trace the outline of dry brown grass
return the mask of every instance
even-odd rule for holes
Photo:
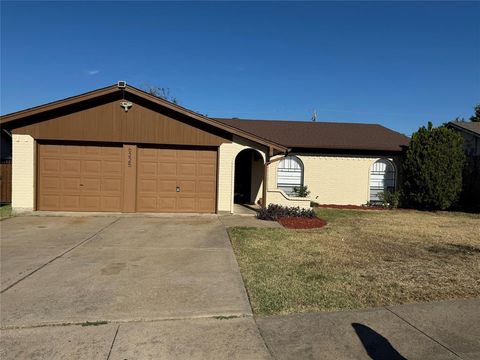
[[[325,228],[312,230],[260,229],[235,228],[230,230],[233,245],[255,312],[264,314],[361,308],[424,301],[480,296],[480,216],[458,213],[433,213],[410,211],[365,211],[321,209],[318,215],[330,222]]]

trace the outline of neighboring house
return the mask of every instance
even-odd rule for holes
[[[308,207],[310,202],[359,205],[377,199],[378,192],[395,189],[398,179],[397,162],[409,140],[405,136],[378,125],[312,122],[263,121],[209,118],[130,86],[120,84],[0,117],[2,129],[11,129],[13,134],[13,184],[12,205],[15,211],[31,210],[106,211],[131,212],[195,212],[200,213],[233,212],[234,202],[257,203],[262,199],[269,203]],[[308,199],[291,196],[293,187],[306,184],[312,192]]]
[[[446,126],[449,128],[454,130],[462,136],[463,140],[463,147],[465,152],[467,156],[480,156],[480,122],[469,122],[455,121],[453,122],[449,122]]]
[[[471,210],[480,211],[480,122],[469,122],[455,121],[453,122],[449,122],[446,126],[460,134],[463,139],[463,146],[467,159],[466,166],[463,175],[463,184],[462,195],[460,201],[463,207]]]

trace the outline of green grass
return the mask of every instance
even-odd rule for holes
[[[11,215],[12,208],[11,210],[11,205],[4,205],[0,206],[0,218],[4,218],[12,216]]]
[[[326,228],[307,230],[237,228],[228,229],[255,314],[280,314],[309,311],[322,311],[363,308],[403,303],[480,296],[480,216],[460,213],[434,213],[411,211],[374,211],[327,209],[318,209],[318,215],[328,221]]]

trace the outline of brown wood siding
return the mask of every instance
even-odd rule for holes
[[[137,212],[179,212],[214,213],[216,209],[216,186],[217,152],[212,150],[168,149],[148,148],[138,148],[137,185]]]
[[[0,204],[7,204],[11,203],[12,183],[12,160],[0,160]]]
[[[24,125],[12,131],[16,134],[27,134],[38,140],[84,141],[150,144],[165,144],[203,146],[218,146],[225,142],[230,142],[231,136],[227,133],[173,111],[145,101],[130,94],[130,100],[134,105],[126,112],[120,105],[121,99],[108,99],[108,103],[99,103],[68,110],[63,109],[61,113],[52,113],[40,122],[35,123],[38,119],[33,118],[26,120]]]

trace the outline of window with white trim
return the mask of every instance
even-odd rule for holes
[[[396,173],[395,168],[392,162],[386,159],[380,159],[373,164],[370,170],[370,201],[375,202],[380,202],[379,193],[384,192],[391,192],[395,191],[395,185]]]
[[[296,187],[303,186],[303,165],[300,159],[294,156],[288,156],[279,162],[277,169],[277,188],[283,190],[286,194],[290,196],[294,196],[295,194],[293,190]]]

